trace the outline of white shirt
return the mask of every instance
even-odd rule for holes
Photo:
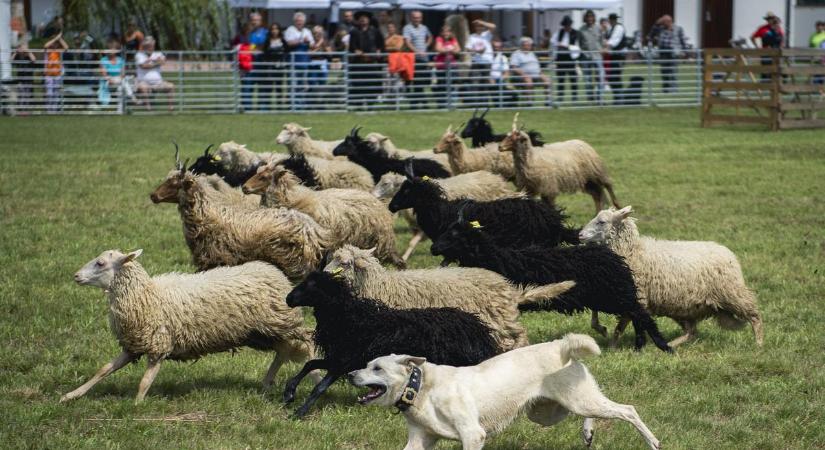
[[[299,41],[299,43],[304,43],[305,39],[308,39],[308,45],[314,45],[315,43],[314,39],[310,30],[305,27],[300,30],[298,30],[294,25],[287,28],[284,33],[284,39],[289,43],[293,41]]]
[[[480,34],[471,34],[465,46],[466,49],[472,52],[472,61],[476,63],[485,63],[490,64],[493,60],[493,52],[491,43],[492,35],[489,31],[485,31]]]
[[[502,78],[504,73],[505,72],[509,71],[509,62],[507,57],[502,51],[494,56],[493,62],[492,62],[490,74],[491,78],[497,80]]]
[[[551,39],[551,46],[556,49],[560,46],[569,47],[570,35],[573,32],[565,32],[563,38],[559,41],[559,35],[562,34],[561,30],[555,33]]]
[[[618,46],[625,35],[625,29],[621,24],[617,23],[611,31],[607,41],[608,44],[611,49],[615,49],[616,46]]]
[[[525,76],[536,77],[540,76],[541,69],[540,64],[534,52],[530,51],[525,52],[521,50],[518,50],[511,55],[510,62],[511,67],[519,69],[523,71]]]
[[[155,50],[151,55],[147,55],[144,51],[139,51],[135,56],[136,71],[137,75],[137,80],[152,84],[156,84],[163,81],[159,65],[150,69],[145,69],[140,66],[149,61],[156,61],[164,57],[163,53]]]

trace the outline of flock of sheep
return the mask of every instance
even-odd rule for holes
[[[374,132],[362,137],[354,127],[342,141],[313,141],[307,128],[287,123],[276,139],[288,153],[256,153],[232,141],[207,150],[190,165],[180,161],[176,144],[175,166],[150,196],[154,203],[177,203],[185,239],[198,273],[149,275],[136,259],[142,252],[105,251],[75,274],[75,282],[102,288],[109,299],[111,327],[123,352],[80,387],[62,397],[61,402],[80,397],[101,379],[146,354],[148,365],[136,399],[142,401],[164,360],[188,360],[245,346],[277,353],[263,381],[268,389],[284,361],[309,362],[285,387],[284,401],[293,401],[299,380],[310,374],[318,383],[306,403],[295,413],[301,417],[334,381],[388,353],[423,356],[433,363],[466,366],[529,344],[518,312],[526,310],[554,311],[569,314],[591,310],[591,327],[607,338],[607,329],[599,323],[598,312],[616,316],[620,320],[609,341],[614,345],[629,322],[633,325],[637,350],[650,338],[663,352],[696,337],[697,322],[713,316],[726,329],[751,325],[758,345],[762,345],[762,323],[753,292],[746,286],[735,254],[717,243],[660,240],[640,235],[630,206],[619,206],[604,162],[587,142],[575,140],[545,144],[538,133],[521,130],[515,117],[510,133],[496,135],[483,115],[475,114],[460,132],[449,127],[431,150],[409,151],[397,148],[388,137]],[[560,193],[591,194],[597,216],[581,229],[571,227],[553,201]],[[426,237],[432,241],[431,252],[445,258],[441,268],[402,270],[417,244]],[[408,248],[400,255],[396,247],[394,212],[401,215],[414,233]],[[668,342],[660,333],[653,316],[667,316],[681,325],[685,334]],[[301,306],[312,306],[317,328],[305,327]],[[606,192],[612,207],[605,210]],[[463,139],[472,137],[472,149]]]

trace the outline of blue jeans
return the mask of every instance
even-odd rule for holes
[[[252,71],[246,72],[241,71],[241,105],[243,110],[247,111],[251,110],[253,90],[254,86],[254,76]]]

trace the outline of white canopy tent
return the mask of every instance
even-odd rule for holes
[[[621,0],[442,0],[430,3],[401,0],[375,1],[302,0],[229,0],[230,7],[241,8],[282,9],[294,10],[299,9],[326,9],[336,6],[340,9],[374,9],[378,10],[399,8],[405,10],[411,10],[415,9],[448,11],[453,10],[481,11],[490,10],[542,10],[553,9],[562,10],[585,9],[603,9],[621,6]]]

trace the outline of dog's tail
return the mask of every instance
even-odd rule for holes
[[[595,340],[589,336],[581,334],[567,334],[562,339],[560,355],[563,364],[567,364],[570,359],[574,359],[578,360],[591,355],[599,355],[601,352],[599,347]]]
[[[563,282],[550,284],[539,286],[527,286],[524,288],[522,297],[519,302],[520,305],[523,304],[550,300],[555,298],[574,287],[576,283],[573,281],[565,281]]]

